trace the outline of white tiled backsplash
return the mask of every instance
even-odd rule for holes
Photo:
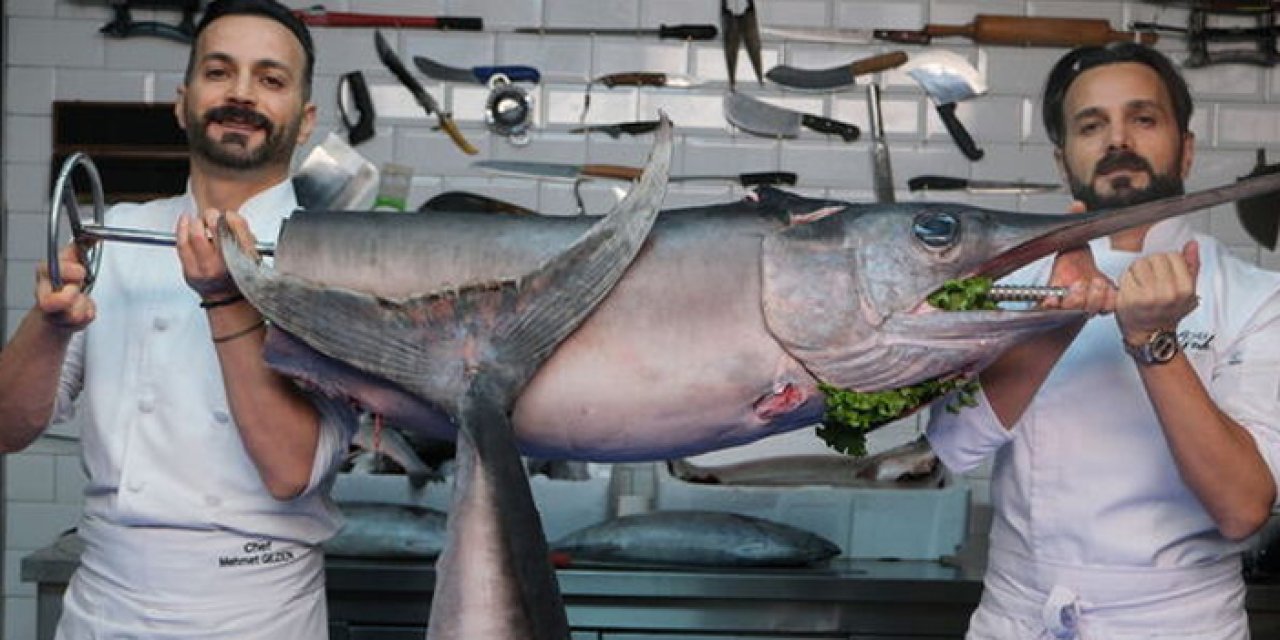
[[[554,79],[530,90],[537,110],[531,143],[521,148],[486,130],[478,106],[485,90],[424,81],[482,153],[476,157],[641,164],[651,139],[569,135],[581,116],[583,87],[587,78],[618,71],[661,71],[690,74],[708,83],[690,90],[593,87],[588,121],[597,123],[653,118],[662,107],[678,125],[674,172],[685,174],[785,170],[800,173],[796,191],[811,196],[869,200],[873,195],[868,141],[849,144],[807,131],[795,140],[770,140],[736,131],[721,118],[720,101],[727,77],[719,40],[687,43],[635,37],[520,35],[503,31],[522,26],[656,27],[661,24],[718,22],[718,2],[709,0],[329,0],[330,11],[482,16],[489,32],[386,31],[402,56],[425,54],[453,66],[528,63]],[[107,40],[96,31],[111,18],[107,3],[66,0],[7,0],[4,172],[5,176],[5,336],[10,335],[32,300],[33,270],[43,253],[53,100],[168,101],[173,96],[187,56],[183,45],[155,39]],[[964,55],[986,76],[990,94],[960,106],[959,113],[987,155],[973,164],[957,152],[924,94],[899,70],[877,75],[899,199],[910,199],[905,180],[922,173],[1043,181],[1057,178],[1040,120],[1037,96],[1048,68],[1063,50],[976,46],[964,39],[948,39],[935,45]],[[394,162],[414,168],[411,207],[442,191],[460,189],[480,192],[551,213],[570,213],[576,205],[569,184],[489,176],[477,170],[412,102],[375,56],[370,29],[313,29],[319,55],[314,98],[322,112],[315,142],[340,125],[336,102],[337,77],[356,68],[364,72],[378,101],[377,137],[357,149],[375,163]],[[76,457],[75,428],[63,428],[28,451],[8,458],[4,487],[8,513],[5,535],[4,639],[23,640],[34,636],[34,588],[18,581],[18,559],[76,522],[83,480]],[[1197,167],[1189,186],[1197,189],[1228,182],[1251,171],[1255,147],[1263,146],[1280,162],[1280,69],[1219,65],[1185,72],[1198,100],[1192,127],[1198,138]],[[1105,18],[1120,30],[1130,19],[1185,24],[1186,10],[1139,2],[1001,0],[756,0],[762,25],[915,28],[927,23],[963,24],[977,13]],[[791,93],[757,84],[744,52],[736,69],[740,89],[774,102],[867,126],[866,92],[861,86],[833,95]],[[894,49],[890,47],[764,42],[765,68],[781,62],[808,68],[827,67]],[[1196,215],[1196,226],[1227,241],[1239,256],[1280,269],[1280,255],[1256,248],[1227,206]],[[666,201],[668,207],[723,201],[742,195],[736,187],[673,184]],[[1027,211],[1059,211],[1067,204],[1064,196],[972,198],[974,204]],[[616,195],[614,185],[595,183],[582,190],[588,209],[603,210]],[[135,8],[135,19],[177,22],[176,11]],[[1179,61],[1186,55],[1183,40],[1165,35],[1158,46]],[[976,500],[986,500],[985,471],[972,477]],[[290,7],[311,6],[313,0],[290,0]]]

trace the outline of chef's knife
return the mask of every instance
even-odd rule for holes
[[[619,123],[581,126],[569,130],[569,133],[578,134],[585,134],[595,132],[604,133],[615,139],[624,134],[635,136],[655,131],[660,126],[661,120],[648,120]]]
[[[449,114],[440,110],[438,104],[406,68],[379,30],[375,32],[375,45],[379,58],[397,79],[408,89],[420,106],[422,106],[428,115],[436,114],[439,125],[448,135],[457,147],[469,155],[476,155],[479,151],[468,142],[457,127]]]
[[[1000,193],[1013,194],[1046,193],[1060,191],[1061,185],[1054,183],[994,180],[980,180],[946,176],[930,175],[922,175],[908,179],[908,188],[912,191],[928,190],[949,191],[963,190],[972,194],[996,194]]]
[[[475,167],[502,174],[573,180],[584,178],[601,178],[623,180],[634,180],[639,178],[643,170],[638,167],[608,164],[575,164],[529,161],[497,160],[482,160],[471,163]],[[723,182],[732,182],[746,186],[771,185],[779,184],[794,185],[797,179],[796,174],[791,172],[759,172],[733,175],[696,175],[671,176],[667,179],[672,182],[706,181]]]
[[[847,142],[855,141],[860,136],[860,129],[855,125],[775,106],[749,97],[739,92],[729,92],[724,95],[723,105],[725,116],[730,123],[746,131],[762,136],[791,138],[799,135],[802,126],[821,133],[839,135]]]
[[[900,51],[894,51],[826,69],[817,70],[796,68],[784,65],[775,66],[766,73],[766,77],[778,84],[793,88],[811,90],[830,90],[843,88],[855,84],[857,76],[894,68],[901,65],[907,61],[907,53]]]
[[[539,82],[541,78],[540,72],[534,67],[522,65],[477,66],[468,68],[453,67],[442,64],[425,56],[418,55],[413,57],[414,65],[426,76],[434,79],[451,82],[476,83],[487,85],[492,77],[499,74],[505,75],[510,82],[518,82],[525,81],[533,83]]]

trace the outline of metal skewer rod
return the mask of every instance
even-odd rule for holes
[[[993,285],[987,295],[991,299],[998,302],[1038,302],[1049,297],[1065,297],[1068,292],[1068,287],[1050,286],[1006,285]]]
[[[176,236],[171,233],[106,226],[103,222],[105,211],[105,197],[99,172],[90,157],[80,151],[68,157],[62,164],[52,192],[48,224],[48,268],[52,286],[57,289],[63,285],[58,259],[61,218],[65,215],[73,240],[81,249],[81,259],[88,270],[83,287],[86,292],[90,290],[96,277],[101,257],[99,241],[118,241],[139,244],[166,246],[176,246]],[[89,222],[82,219],[71,177],[76,168],[82,169],[88,181],[91,192],[93,217]],[[269,243],[256,243],[255,247],[260,255],[274,255],[276,245]]]

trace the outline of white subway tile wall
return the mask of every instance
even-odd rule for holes
[[[450,189],[476,191],[549,213],[573,214],[578,206],[571,183],[493,176],[469,166],[477,158],[639,164],[648,152],[650,139],[567,133],[582,121],[585,80],[616,71],[661,71],[691,75],[706,82],[689,90],[593,86],[586,122],[603,123],[652,118],[663,109],[678,125],[674,173],[695,174],[785,170],[799,173],[798,194],[870,201],[872,173],[868,140],[848,143],[806,130],[790,141],[762,138],[733,129],[719,113],[728,73],[719,41],[684,42],[637,37],[514,34],[510,30],[521,26],[655,28],[664,24],[718,22],[718,3],[708,0],[330,0],[329,10],[374,13],[481,16],[488,33],[386,30],[401,56],[427,55],[453,67],[521,63],[538,67],[546,80],[528,88],[535,110],[530,142],[522,148],[487,130],[481,113],[487,89],[425,80],[424,85],[456,118],[464,134],[481,151],[475,158],[462,155],[377,60],[368,29],[313,29],[319,56],[314,96],[322,116],[313,144],[341,126],[336,106],[337,77],[357,68],[366,74],[377,106],[377,136],[357,149],[375,163],[395,162],[413,168],[411,207]],[[11,335],[31,301],[33,268],[43,254],[51,149],[51,100],[171,101],[187,57],[182,45],[155,39],[107,40],[96,31],[111,18],[107,4],[67,0],[8,0],[3,165],[6,187],[4,334]],[[1039,117],[1038,95],[1047,70],[1063,50],[981,46],[964,39],[946,39],[937,45],[965,56],[986,76],[989,94],[961,105],[957,111],[987,155],[971,163],[957,152],[925,94],[899,69],[870,76],[884,87],[882,107],[899,200],[964,200],[966,195],[908,194],[905,180],[923,173],[1049,181],[1058,177]],[[18,582],[18,560],[76,522],[83,478],[76,456],[76,426],[67,424],[26,452],[7,458],[3,637],[16,640],[34,637],[34,588]],[[761,24],[782,26],[915,29],[926,23],[963,24],[979,13],[1103,18],[1122,30],[1130,19],[1186,24],[1186,10],[1140,2],[1001,0],[756,0]],[[1228,182],[1250,171],[1259,145],[1280,162],[1280,69],[1219,65],[1185,72],[1198,101],[1192,127],[1198,138],[1197,167],[1188,185],[1195,189]],[[757,83],[744,51],[736,72],[740,90],[782,106],[850,121],[867,130],[866,90],[863,84],[835,94],[796,93]],[[764,68],[782,63],[805,68],[825,68],[896,49],[890,44],[834,45],[765,41]],[[1241,228],[1230,205],[1194,216],[1197,227],[1226,241],[1238,255],[1272,269],[1280,268],[1280,254],[1258,249]],[[704,183],[672,185],[665,204],[674,207],[725,201],[743,195],[738,187]],[[1050,213],[1066,206],[1065,195],[968,198],[977,205]],[[618,197],[619,185],[595,182],[580,189],[586,211],[602,212]],[[1157,46],[1179,61],[1188,55],[1183,40],[1166,34]],[[177,23],[177,12],[142,7],[135,18]],[[986,468],[972,475],[977,503],[987,497]],[[286,1],[298,9],[315,4],[310,0]]]

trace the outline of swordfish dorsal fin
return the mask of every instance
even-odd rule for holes
[[[425,400],[446,405],[461,396],[461,382],[469,368],[507,366],[516,394],[551,353],[603,300],[641,248],[658,213],[665,190],[671,155],[671,126],[665,115],[643,176],[625,198],[578,240],[534,270],[501,281],[463,286],[458,289],[393,300],[362,292],[314,283],[266,267],[241,252],[227,230],[223,230],[222,248],[229,270],[243,294],[274,324],[320,353],[397,384]]]

